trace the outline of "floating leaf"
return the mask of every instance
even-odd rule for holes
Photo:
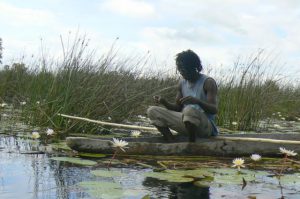
[[[94,170],[90,172],[92,173],[92,174],[99,177],[110,177],[123,176],[124,174],[119,171],[103,170]]]
[[[90,153],[78,153],[78,156],[83,157],[95,158],[99,158],[106,157],[106,155],[104,154]]]
[[[57,143],[53,143],[49,145],[55,150],[59,150],[72,151],[72,149],[68,146],[67,146],[66,142],[61,142]]]
[[[135,197],[140,195],[141,196],[145,195],[145,191],[144,190],[140,190],[132,189],[123,190],[120,184],[118,183],[113,182],[95,181],[86,181],[84,182],[80,182],[78,185],[86,189],[86,191],[92,198],[111,199],[115,199],[124,198],[135,196]]]
[[[86,189],[87,193],[92,197],[94,198],[109,199],[117,199],[122,198],[124,192],[120,184],[112,182],[93,181],[86,181],[84,182],[80,182],[79,185],[80,186]]]
[[[54,157],[50,158],[51,160],[62,161],[71,163],[81,165],[88,166],[92,166],[97,164],[97,162],[89,160],[85,160],[80,158],[66,157]]]

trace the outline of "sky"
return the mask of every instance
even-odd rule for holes
[[[300,18],[300,0],[188,0],[182,1],[166,0],[58,0],[0,0],[0,36],[3,40],[3,60],[4,64],[10,63],[24,55],[28,56],[41,54],[41,44],[46,47],[47,52],[56,56],[61,56],[62,52],[60,35],[65,42],[77,33],[86,36],[90,41],[90,48],[96,49],[99,56],[107,51],[114,43],[121,55],[142,55],[149,54],[151,63],[155,63],[155,67],[168,69],[175,67],[174,59],[176,54],[184,50],[191,49],[199,55],[204,66],[212,66],[216,68],[233,65],[239,57],[248,57],[261,49],[265,50],[267,56],[284,66],[286,71],[295,74],[300,70],[300,28],[299,24]]]

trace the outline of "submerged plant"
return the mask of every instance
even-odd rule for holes
[[[233,166],[231,167],[237,167],[237,168],[239,172],[241,167],[245,167],[244,162],[245,162],[244,159],[240,158],[235,158],[233,161]]]

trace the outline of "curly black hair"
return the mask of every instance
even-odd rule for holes
[[[202,66],[201,61],[198,55],[193,51],[189,49],[185,51],[183,51],[181,52],[176,55],[176,63],[177,67],[179,70],[183,68],[189,71],[195,71],[199,73],[202,69]]]

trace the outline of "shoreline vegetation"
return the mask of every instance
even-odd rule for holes
[[[5,66],[0,71],[0,103],[12,104],[14,108],[22,110],[22,117],[27,123],[35,126],[50,127],[67,132],[88,132],[92,134],[108,130],[96,124],[65,119],[56,114],[60,113],[104,121],[122,123],[129,121],[136,121],[140,115],[145,116],[148,105],[153,105],[152,95],[161,95],[170,101],[174,101],[179,76],[166,75],[162,72],[154,72],[149,69],[145,70],[148,61],[148,57],[119,59],[113,45],[109,52],[96,60],[94,52],[88,49],[88,41],[84,38],[74,38],[72,45],[66,45],[62,42],[63,52],[62,61],[47,60],[43,54],[40,60],[33,64],[17,62]],[[262,50],[245,60],[239,59],[232,68],[224,72],[218,71],[220,75],[208,74],[216,79],[219,88],[218,99],[219,112],[217,118],[217,126],[233,130],[252,131],[261,131],[260,121],[275,119],[291,121],[300,121],[300,85],[293,82],[288,82],[288,77],[282,78],[271,68],[276,66]]]

